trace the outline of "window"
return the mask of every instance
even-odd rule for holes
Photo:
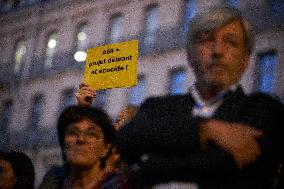
[[[75,103],[75,89],[73,88],[69,88],[71,89],[67,89],[63,91],[62,100],[62,105],[61,110],[62,110],[68,106],[69,106]]]
[[[16,8],[24,5],[26,0],[0,0],[0,10],[3,11],[8,11],[12,9],[12,8]]]
[[[6,132],[8,127],[9,127],[12,116],[12,104],[13,106],[12,100],[8,100],[4,102],[2,106],[1,117],[1,131],[5,130]]]
[[[56,33],[52,33],[48,35],[46,47],[46,52],[44,64],[45,68],[49,68],[52,67],[52,64],[54,56],[56,51],[57,41],[57,35]]]
[[[282,0],[271,0],[270,3],[270,10],[271,16],[275,17],[279,16],[283,16],[284,14],[284,1]]]
[[[43,114],[44,110],[44,96],[42,94],[38,94],[33,97],[32,102],[30,113],[29,124],[29,129],[34,130],[36,130],[38,128],[40,120]]]
[[[240,3],[240,0],[227,0],[227,4],[232,7],[238,7]]]
[[[123,16],[120,14],[118,14],[111,17],[110,22],[110,27],[109,40],[111,43],[119,41],[122,36],[123,32]]]
[[[95,107],[99,108],[104,109],[107,101],[108,91],[109,90],[101,90],[97,91],[96,99],[93,105]]]
[[[0,143],[0,149],[4,149],[8,147],[9,143],[9,128],[11,124],[12,112],[12,107],[13,105],[12,100],[7,100],[3,103],[0,117],[1,115],[0,119],[1,123],[0,124],[0,134],[1,138]]]
[[[14,8],[19,7],[24,5],[25,1],[26,0],[14,0],[13,5]]]
[[[185,0],[184,3],[185,3],[184,16],[184,21],[183,30],[184,34],[187,34],[188,30],[189,23],[194,15],[195,15],[196,9],[196,4],[195,0]]]
[[[270,52],[266,53],[263,53],[258,55],[259,76],[259,85],[258,87],[259,91],[266,93],[272,94],[274,86],[276,73],[277,57],[276,53],[274,52]]]
[[[155,43],[156,39],[158,23],[158,6],[156,5],[151,5],[146,9],[145,22],[145,34],[144,43],[148,44],[152,44]]]
[[[7,11],[11,9],[13,5],[13,0],[2,0],[1,3],[1,11]]]
[[[26,4],[32,4],[37,2],[39,0],[25,0],[26,2]]]
[[[183,94],[187,92],[187,87],[186,76],[186,72],[184,70],[180,69],[181,70],[176,70],[171,72],[170,79],[170,95],[176,95]]]
[[[128,104],[139,106],[142,102],[144,99],[145,82],[145,77],[143,76],[139,76],[138,79],[138,84],[134,87],[130,89],[130,93],[129,100]]]
[[[87,25],[85,24],[81,24],[78,28],[78,30],[75,41],[76,41],[76,53],[74,55],[74,59],[78,62],[82,62],[86,60],[86,50],[88,45],[87,32]]]
[[[16,43],[14,58],[14,65],[15,63],[14,72],[16,73],[20,73],[22,64],[23,63],[26,52],[26,48],[25,43],[23,40],[21,40]]]

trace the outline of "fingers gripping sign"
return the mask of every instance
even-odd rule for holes
[[[79,105],[87,106],[91,106],[93,102],[94,102],[96,98],[96,93],[97,95],[96,91],[95,91],[88,85],[84,83],[83,83],[79,85],[79,88],[75,95],[76,95],[77,100]]]

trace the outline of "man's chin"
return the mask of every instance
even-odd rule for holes
[[[92,167],[92,164],[85,162],[73,162],[71,163],[72,167],[74,167],[76,169],[82,169],[80,170],[88,169]]]
[[[69,160],[69,162],[73,167],[80,168],[88,168],[92,166],[92,163],[89,161],[85,159],[80,159],[81,158],[77,159],[73,159]]]
[[[224,90],[224,86],[225,87],[223,83],[219,81],[213,80],[214,81],[209,81],[207,84],[208,87],[210,91],[213,91],[218,92]]]

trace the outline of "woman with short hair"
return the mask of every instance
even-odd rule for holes
[[[58,136],[64,162],[64,166],[52,169],[48,172],[39,188],[42,189],[95,189],[113,189],[111,188],[122,189],[127,188],[126,178],[120,170],[116,168],[116,164],[118,161],[119,155],[114,156],[113,143],[113,139],[115,131],[110,119],[106,113],[96,108],[83,106],[70,106],[63,111],[60,116],[57,124]]]

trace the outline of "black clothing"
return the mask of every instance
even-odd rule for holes
[[[253,164],[247,166],[240,171],[231,155],[220,148],[213,142],[210,141],[208,151],[205,152],[200,149],[199,138],[199,123],[206,119],[199,117],[193,117],[191,113],[194,103],[193,98],[189,95],[171,96],[151,98],[145,101],[142,105],[134,120],[125,126],[118,132],[116,140],[120,152],[123,158],[130,164],[139,164],[138,176],[143,180],[140,182],[150,184],[171,181],[189,181],[197,182],[200,189],[226,188],[227,189],[267,189],[270,187],[277,170],[277,166],[282,155],[280,151],[283,147],[284,109],[282,103],[268,95],[258,93],[249,95],[245,95],[240,88],[224,96],[222,105],[216,111],[212,118],[232,122],[247,124],[252,127],[262,130],[264,134],[258,141],[261,148],[261,154]]]

